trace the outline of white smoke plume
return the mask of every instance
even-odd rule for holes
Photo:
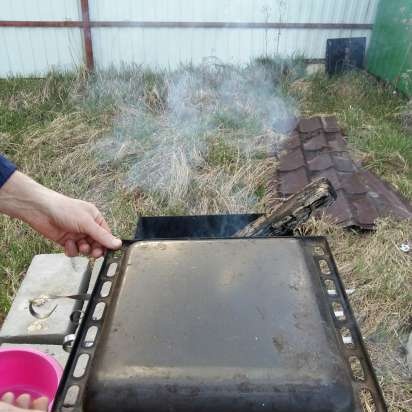
[[[131,190],[138,190],[150,196],[166,210],[190,214],[248,212],[259,208],[260,197],[258,193],[268,172],[266,157],[273,155],[278,151],[288,129],[294,128],[293,119],[297,114],[293,102],[281,93],[280,74],[261,64],[254,64],[242,68],[224,65],[214,61],[195,67],[186,67],[172,72],[154,73],[138,69],[127,75],[103,75],[96,81],[91,97],[97,99],[109,98],[115,101],[118,112],[115,118],[112,132],[99,142],[94,148],[103,162],[121,165],[125,171],[125,187]]]

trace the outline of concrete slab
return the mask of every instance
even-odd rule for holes
[[[61,344],[65,335],[74,331],[74,326],[70,321],[70,313],[82,307],[82,302],[69,299],[61,299],[49,302],[44,305],[45,314],[57,303],[57,308],[48,319],[36,319],[29,312],[29,300],[46,295],[62,295],[86,293],[90,278],[89,260],[84,257],[69,258],[62,254],[42,254],[34,257],[14,301],[0,332],[0,342],[15,343],[46,344]]]
[[[95,260],[91,270],[90,280],[88,284],[87,291],[88,294],[92,294],[95,285],[101,268],[104,260],[104,256]],[[85,301],[82,307],[82,311],[85,312],[87,308],[89,301]]]
[[[64,369],[68,359],[69,353],[65,352],[61,346],[57,345],[51,345],[29,344],[8,344],[6,343],[1,345],[1,348],[29,348],[38,350],[44,353],[52,356],[61,366]]]
[[[408,367],[410,371],[411,377],[412,375],[412,333],[410,333],[406,348],[407,352],[407,361]]]

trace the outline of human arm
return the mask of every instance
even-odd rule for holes
[[[121,240],[114,237],[102,215],[93,204],[77,199],[71,198],[44,187],[19,171],[13,171],[0,188],[0,212],[24,221],[45,237],[63,246],[67,256],[75,256],[80,253],[98,258],[103,255],[106,249],[117,249],[121,247]]]

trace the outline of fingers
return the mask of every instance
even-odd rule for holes
[[[77,242],[80,254],[81,253],[96,258],[103,256],[106,251],[106,247],[105,249],[100,243],[96,242],[89,236]],[[79,245],[80,242],[80,247]]]
[[[78,200],[69,199],[73,204],[76,209],[76,213],[72,213],[69,217],[64,208],[58,209],[63,211],[63,218],[61,215],[54,223],[58,230],[63,232],[61,237],[57,241],[64,246],[65,254],[69,257],[74,257],[80,255],[89,255],[97,259],[105,254],[106,249],[119,249],[122,244],[121,240],[112,235],[109,226],[99,211],[93,204]]]
[[[91,256],[95,258],[98,258],[102,256],[105,252],[105,248],[103,247],[98,243],[94,241],[92,241],[92,245]]]
[[[14,402],[15,397],[13,393],[11,392],[7,392],[2,396],[1,401],[2,401],[8,404],[13,404]]]
[[[89,255],[91,251],[91,247],[89,243],[86,239],[81,239],[77,241],[77,247],[79,251],[80,254],[85,255]]]
[[[64,248],[66,256],[71,257],[73,257],[78,256],[79,252],[75,241],[71,239],[69,239],[65,242],[64,247]]]
[[[30,395],[26,394],[23,394],[16,398],[15,405],[23,409],[30,409],[31,399]]]
[[[6,392],[2,397],[0,401],[0,411],[3,412],[12,412],[16,411],[16,408],[13,406],[15,398],[14,394],[10,392]]]
[[[95,220],[101,227],[110,233],[111,233],[111,231],[106,221],[102,215],[101,215],[99,211],[97,217]]]
[[[121,240],[115,237],[106,229],[98,224],[94,219],[90,219],[86,224],[85,230],[88,235],[97,243],[106,248],[111,249],[115,249],[115,250],[120,248],[122,244]]]
[[[24,410],[34,410],[40,412],[46,412],[48,409],[48,405],[49,401],[47,397],[41,397],[32,401],[30,395],[26,394],[21,395],[15,399],[15,395],[11,392],[7,392],[2,396],[0,404],[0,412],[16,412]]]
[[[89,236],[87,238],[83,238],[76,241],[72,239],[69,239],[64,242],[64,247],[66,256],[71,257],[78,256],[79,254],[84,255],[89,255],[94,258],[98,258],[104,255],[106,248],[99,243],[95,241]]]
[[[41,397],[39,398],[34,400],[32,404],[32,409],[39,411],[45,412],[49,409],[48,408],[49,401],[47,397]]]

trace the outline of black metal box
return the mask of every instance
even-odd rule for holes
[[[145,216],[139,217],[135,234],[135,239],[140,240],[169,239],[183,239],[218,238],[231,237],[245,226],[261,216],[260,214],[221,214],[219,215],[203,215],[181,216]]]

